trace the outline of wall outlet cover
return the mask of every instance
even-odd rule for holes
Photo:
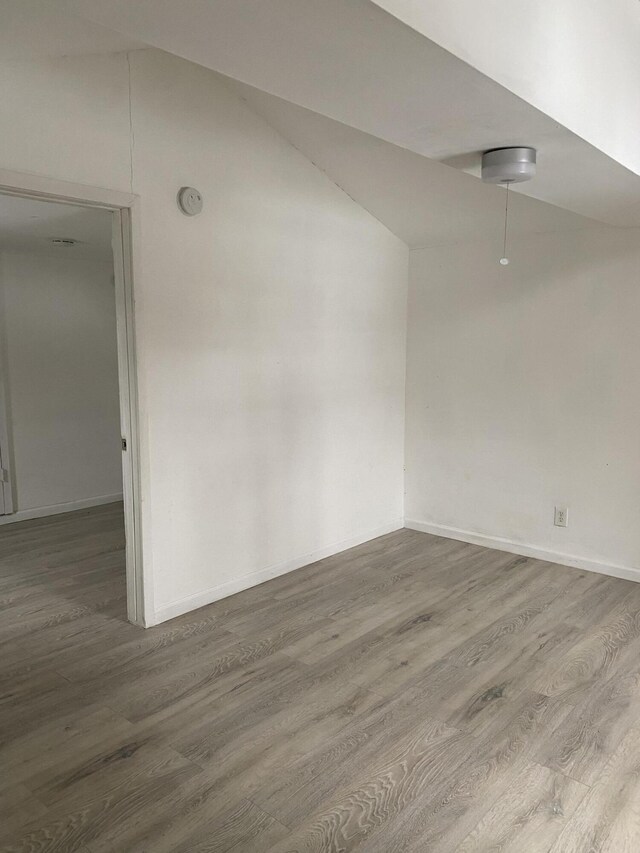
[[[555,508],[554,521],[555,526],[562,527],[568,527],[568,508],[556,506]]]

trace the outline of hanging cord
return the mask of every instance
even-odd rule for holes
[[[505,214],[504,226],[503,255],[500,261],[501,265],[506,265],[510,262],[507,256],[507,244],[508,222],[509,198],[510,182],[506,182],[506,189]]]

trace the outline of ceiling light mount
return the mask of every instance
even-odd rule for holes
[[[488,150],[482,155],[482,168],[481,175],[484,182],[502,185],[506,187],[503,240],[503,255],[500,259],[500,264],[504,267],[509,265],[507,250],[509,207],[509,189],[511,184],[525,182],[535,177],[537,154],[536,149],[529,147],[505,147]]]
[[[507,147],[492,149],[485,152],[482,157],[482,180],[487,183],[506,184],[523,182],[532,179],[536,173],[536,149],[529,147]]]

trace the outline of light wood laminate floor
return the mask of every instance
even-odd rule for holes
[[[640,851],[640,585],[410,531],[398,531],[145,632],[125,622],[122,507],[115,506],[0,527],[0,732],[0,851],[115,853],[304,853],[359,850],[368,853],[479,853],[628,853]]]

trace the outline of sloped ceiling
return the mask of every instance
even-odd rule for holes
[[[113,30],[80,17],[61,13],[54,4],[37,0],[0,0],[0,51],[3,59],[24,61],[37,58],[119,52],[144,47],[143,43]]]
[[[533,145],[539,149],[539,177],[519,189],[523,193],[586,216],[616,225],[640,225],[640,177],[627,169],[543,113],[368,0],[219,0],[215,3],[190,0],[46,0],[47,9],[70,13],[223,73],[232,78],[412,152],[474,172],[482,149],[509,144]]]
[[[576,0],[454,0],[373,0],[377,5],[557,121],[634,172],[640,174],[640,4],[637,0],[607,0],[601,3]]]
[[[505,192],[503,188],[486,184],[467,174],[250,87],[227,79],[227,85],[272,126],[352,197],[412,248],[488,239],[495,241],[497,257],[502,250]],[[527,196],[511,193],[510,234],[590,228],[600,223]]]

